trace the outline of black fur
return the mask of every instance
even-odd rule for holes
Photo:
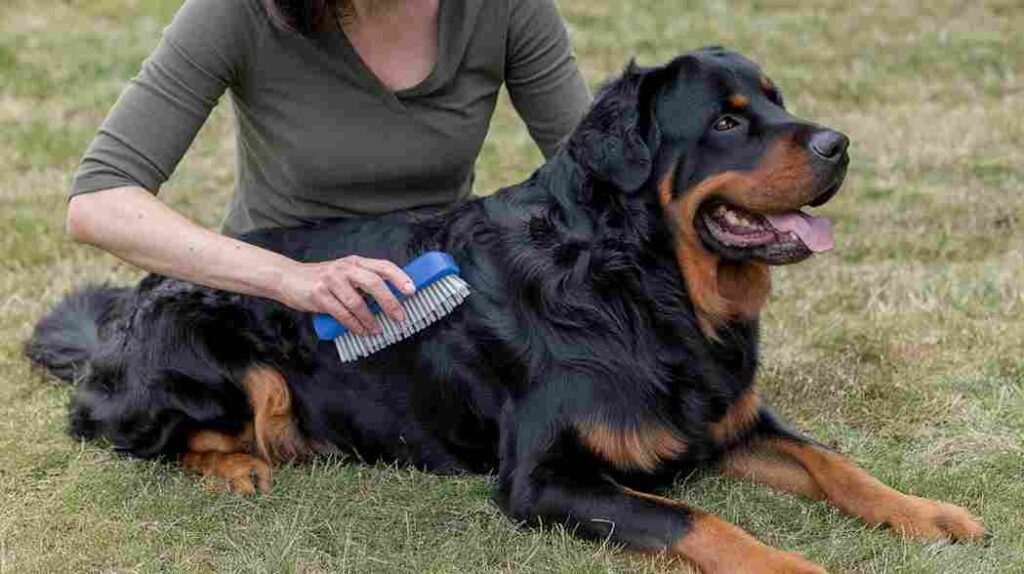
[[[132,290],[96,289],[73,295],[40,323],[29,346],[29,357],[66,380],[80,378],[71,407],[71,434],[85,438],[105,437],[119,450],[143,458],[182,452],[187,432],[206,428],[238,433],[251,415],[239,379],[253,365],[267,365],[282,371],[290,387],[299,430],[317,449],[353,452],[361,459],[398,461],[439,472],[498,471],[498,502],[516,520],[567,522],[584,535],[605,537],[616,522],[615,539],[644,548],[663,548],[687,529],[689,517],[621,496],[616,484],[667,484],[674,475],[715,459],[724,447],[710,439],[709,428],[753,383],[757,360],[757,321],[734,321],[719,329],[717,341],[702,333],[677,263],[673,232],[658,200],[656,184],[675,168],[679,175],[672,193],[678,197],[708,173],[691,166],[692,158],[712,154],[704,135],[721,111],[729,82],[757,82],[757,67],[733,53],[706,49],[651,70],[632,67],[602,90],[595,105],[562,151],[522,183],[438,215],[403,213],[370,220],[329,221],[313,227],[256,232],[243,239],[303,261],[323,261],[355,253],[405,263],[426,249],[452,253],[474,292],[464,306],[422,333],[353,364],[340,364],[332,343],[315,341],[309,316],[264,299],[231,294],[153,275]],[[686,452],[649,473],[614,467],[580,444],[577,423],[597,419],[612,429],[637,430],[656,423],[686,441]],[[761,416],[761,432],[782,432],[766,409]]]
[[[76,292],[66,298],[36,325],[33,335],[24,350],[27,357],[34,363],[45,366],[53,375],[67,383],[73,383],[85,376],[92,358],[96,355],[102,341],[106,336],[105,330],[122,312],[122,305],[132,289],[124,288],[90,287]]]

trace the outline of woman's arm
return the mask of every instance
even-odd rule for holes
[[[73,183],[67,229],[75,239],[99,247],[143,269],[226,290],[271,298],[302,311],[329,313],[356,333],[380,329],[359,292],[370,293],[393,318],[401,320],[401,307],[384,283],[387,279],[405,292],[410,279],[390,262],[351,257],[324,263],[304,264],[197,226],[153,196],[172,172],[220,97],[228,87],[244,91],[250,60],[258,49],[257,35],[268,23],[260,18],[249,0],[187,0],[136,78],[127,87],[104,122],[81,163]]]
[[[403,321],[404,315],[401,306],[383,281],[388,280],[408,295],[414,290],[413,283],[403,271],[391,262],[352,256],[324,263],[301,263],[281,255],[214,232],[194,223],[172,209],[141,187],[121,187],[72,197],[69,207],[67,225],[69,234],[78,241],[96,246],[146,270],[225,290],[274,299],[300,311],[328,313],[356,333],[379,332],[380,327],[359,292],[371,294],[394,320]]]
[[[551,157],[572,132],[589,107],[591,101],[588,88],[579,70],[571,48],[567,29],[554,0],[516,0],[511,2],[505,80],[513,105],[526,124],[533,139],[546,157]]]

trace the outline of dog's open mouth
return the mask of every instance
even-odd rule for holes
[[[757,214],[729,204],[718,202],[710,202],[701,208],[697,217],[702,238],[716,251],[729,258],[735,259],[758,258],[770,264],[785,264],[799,262],[814,253],[830,250],[834,244],[830,220],[823,217],[810,215],[800,210],[769,214]]]

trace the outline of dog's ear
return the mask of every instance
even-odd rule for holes
[[[643,69],[631,62],[622,75],[605,86],[596,94],[595,102],[568,142],[568,151],[576,161],[598,179],[610,183],[623,192],[633,192],[642,187],[650,177],[654,158],[660,143],[660,134],[653,112],[653,101],[664,78],[660,68]]]

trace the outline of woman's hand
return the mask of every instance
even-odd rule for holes
[[[416,291],[413,282],[402,269],[390,261],[353,256],[348,256],[337,260],[319,263],[296,263],[294,268],[287,270],[282,279],[279,301],[297,310],[331,315],[348,329],[357,334],[380,333],[381,327],[366,303],[363,294],[369,294],[391,319],[400,322],[405,320],[405,313],[400,303],[384,282],[389,282],[407,296]]]

